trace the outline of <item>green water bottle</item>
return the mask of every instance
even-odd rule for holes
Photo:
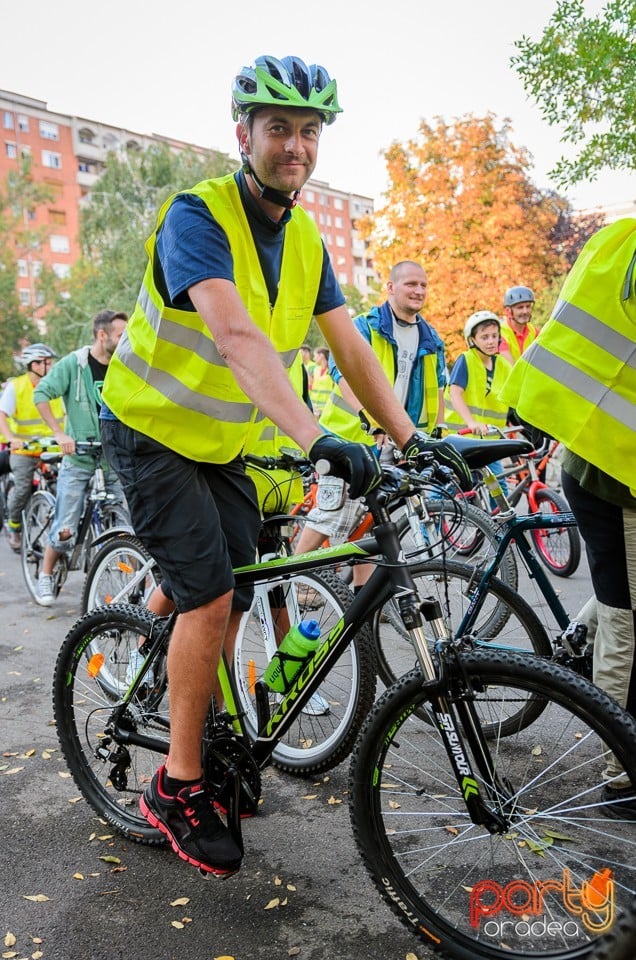
[[[319,622],[314,619],[304,620],[291,628],[282,641],[277,651],[268,665],[263,675],[263,680],[271,689],[284,694],[290,687],[297,674],[310,655],[314,652],[318,645],[320,634]]]

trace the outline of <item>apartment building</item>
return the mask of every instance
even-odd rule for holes
[[[46,102],[0,89],[0,184],[4,183],[9,172],[17,169],[20,157],[31,157],[33,180],[47,184],[53,199],[32,209],[22,209],[21,216],[30,236],[30,242],[17,248],[19,299],[25,309],[32,308],[34,317],[39,315],[35,281],[45,263],[58,277],[65,278],[79,255],[79,214],[81,202],[95,186],[104,167],[108,151],[141,150],[160,142],[176,151],[187,149],[209,154],[210,149],[155,134],[147,135],[84,118],[50,111]],[[373,266],[368,256],[367,247],[355,230],[355,219],[373,211],[373,199],[338,190],[323,181],[309,180],[303,192],[302,205],[315,219],[331,257],[340,283],[354,285],[363,295],[369,292],[369,283],[374,277]]]

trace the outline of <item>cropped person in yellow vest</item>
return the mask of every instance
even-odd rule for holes
[[[354,326],[369,344],[381,363],[386,379],[400,402],[418,427],[430,432],[441,421],[443,412],[443,390],[446,380],[444,346],[435,330],[421,315],[427,292],[427,276],[421,265],[411,261],[403,261],[392,266],[386,286],[387,301],[354,319]],[[331,370],[335,386],[320,420],[321,425],[347,439],[365,443],[375,450],[375,442],[371,428],[380,425],[368,416],[359,400],[338,368],[332,363]],[[344,541],[360,519],[362,511],[359,505],[346,499],[340,510],[322,510],[318,506],[309,513],[297,547],[299,553],[315,549],[328,537],[332,543]],[[371,565],[355,565],[354,570],[354,589],[360,589],[372,570]],[[394,445],[387,438],[381,455],[390,462]],[[331,481],[319,480],[319,486]]]
[[[329,368],[329,350],[322,346],[315,349],[313,355],[314,364],[311,374],[310,396],[312,408],[315,416],[319,418],[323,411],[334,385]]]
[[[21,362],[26,368],[26,373],[8,381],[0,399],[0,431],[7,439],[11,448],[10,464],[15,483],[9,499],[8,510],[9,544],[15,552],[20,552],[21,542],[22,513],[32,493],[34,471],[41,448],[26,450],[22,449],[25,442],[31,439],[52,436],[53,430],[43,420],[33,401],[33,390],[48,371],[57,355],[47,344],[37,343],[25,348],[21,355]],[[53,407],[53,415],[61,428],[64,421],[64,408],[61,400]]]
[[[204,182],[167,200],[159,212],[157,226],[147,243],[149,261],[135,310],[109,367],[103,392],[102,441],[108,458],[122,480],[135,531],[159,563],[179,613],[168,654],[171,723],[169,756],[140,799],[141,812],[168,837],[181,858],[205,871],[226,877],[239,869],[243,854],[218,814],[201,770],[201,739],[222,649],[231,657],[237,624],[252,600],[250,591],[235,590],[232,566],[253,562],[261,519],[252,481],[246,477],[241,455],[255,420],[265,416],[315,461],[324,459],[361,497],[380,482],[378,462],[364,444],[349,443],[321,429],[287,377],[314,316],[329,348],[374,417],[383,416],[399,444],[413,450],[430,449],[387,385],[371,349],[355,331],[317,227],[297,203],[300,190],[314,170],[321,131],[340,113],[335,82],[324,68],[293,57],[262,57],[240,71],[232,86],[232,110],[243,168],[235,174]]]
[[[536,340],[513,368],[502,395],[522,418],[561,441],[566,448],[562,476],[563,490],[576,517],[585,542],[596,601],[597,624],[594,645],[594,681],[636,717],[636,219],[623,219],[604,227],[588,240],[566,279],[551,317]],[[636,816],[636,790],[612,756],[607,766],[602,811],[610,817]]]
[[[501,333],[500,352],[511,364],[515,363],[536,338],[538,334],[537,328],[531,323],[531,318],[535,299],[533,291],[527,286],[515,286],[508,289],[504,296],[504,320],[501,326]]]

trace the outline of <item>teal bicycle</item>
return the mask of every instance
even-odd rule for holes
[[[450,633],[438,602],[421,595],[402,555],[398,533],[387,508],[396,497],[420,492],[432,482],[433,468],[387,469],[381,487],[366,499],[375,521],[376,569],[369,581],[327,629],[285,692],[274,698],[258,672],[253,685],[255,728],[251,730],[239,691],[242,682],[223,661],[218,669],[225,704],[211,704],[203,744],[203,767],[238,843],[242,844],[241,813],[258,811],[262,771],[291,730],[325,720],[302,713],[314,692],[322,691],[350,646],[373,650],[367,622],[393,599],[416,652],[418,666],[385,692],[370,711],[355,740],[350,773],[350,814],[360,854],[379,892],[401,920],[430,948],[461,960],[542,957],[551,960],[584,960],[609,929],[618,935],[636,892],[636,825],[611,798],[607,770],[611,751],[632,782],[636,782],[636,722],[588,681],[565,668],[529,654],[491,650]],[[155,619],[140,607],[115,605],[91,611],[71,629],[60,650],[54,676],[54,710],[62,753],[80,790],[99,815],[132,840],[156,845],[164,839],[138,811],[138,798],[169,747],[169,691],[164,664],[174,618]],[[235,571],[238,583],[286,588],[358,551],[358,560],[371,556],[357,543],[252,565]],[[145,660],[131,683],[125,680],[129,652],[143,635]],[[543,707],[532,724],[525,723],[525,709],[535,712],[537,698]],[[284,597],[276,592],[272,609],[279,609]]]

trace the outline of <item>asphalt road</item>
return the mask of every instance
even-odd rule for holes
[[[112,834],[80,796],[61,758],[52,718],[51,679],[58,648],[79,613],[81,575],[72,573],[54,607],[39,608],[30,598],[23,583],[19,560],[0,536],[0,934],[3,958],[57,960],[177,960],[280,960],[296,956],[304,960],[432,960],[433,955],[393,915],[369,882],[354,845],[347,810],[347,763],[317,782],[295,779],[270,768],[264,774],[264,800],[258,817],[244,824],[246,855],[241,873],[227,881],[206,881],[164,847],[143,847]],[[568,610],[575,613],[591,592],[585,563],[571,580],[556,581]]]

